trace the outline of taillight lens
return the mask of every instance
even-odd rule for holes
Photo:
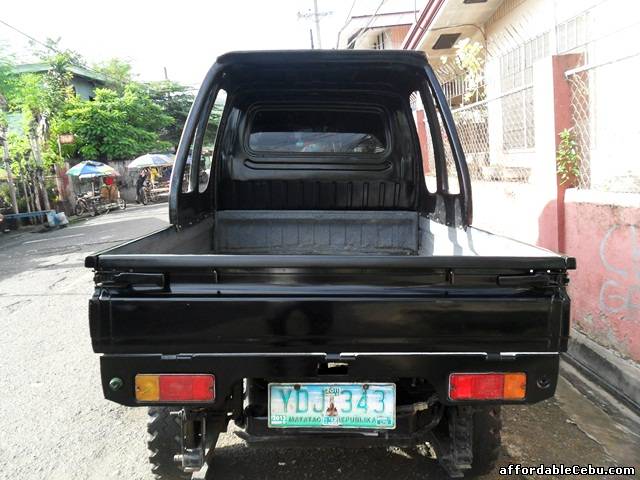
[[[521,400],[525,398],[526,392],[526,374],[521,372],[515,373],[454,373],[450,375],[449,388],[449,397],[453,400]]]
[[[140,402],[211,402],[215,400],[215,376],[208,374],[138,374],[135,378],[135,390],[136,400]]]

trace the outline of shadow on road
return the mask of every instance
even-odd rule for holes
[[[228,479],[264,479],[279,478],[312,479],[347,478],[351,480],[368,480],[398,478],[409,479],[416,478],[443,479],[448,477],[434,460],[426,457],[416,449],[382,449],[378,448],[366,449],[300,449],[249,448],[243,445],[232,445],[216,449],[213,463],[207,471],[207,479],[221,478]]]
[[[111,247],[150,233],[168,225],[164,208],[155,205],[113,212],[109,214],[80,220],[65,228],[47,229],[40,227],[0,235],[0,279],[4,281],[19,274],[50,268],[63,268],[67,270],[83,266],[84,255]]]

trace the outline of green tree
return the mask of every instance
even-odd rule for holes
[[[124,87],[133,81],[134,77],[131,64],[128,62],[117,58],[113,58],[106,61],[94,65],[93,70],[104,75],[113,88],[120,93],[124,93]]]
[[[117,58],[113,58],[107,61],[94,65],[94,70],[105,75],[110,83],[110,87],[122,94],[128,84],[135,83],[141,86],[146,92],[152,101],[161,108],[163,113],[173,120],[158,131],[160,140],[168,142],[175,150],[180,139],[183,127],[195,97],[192,88],[169,80],[150,82],[142,84],[135,81],[135,76],[132,71],[132,65],[128,62]]]
[[[8,135],[8,144],[11,155],[11,173],[17,179],[15,183],[17,190],[21,183],[22,191],[22,201],[18,203],[28,211],[39,210],[39,200],[35,188],[35,174],[36,166],[31,153],[31,146],[28,137],[24,134],[13,132]]]
[[[17,94],[14,100],[13,108],[22,112],[24,129],[28,136],[35,162],[35,182],[37,207],[40,208],[39,196],[43,196],[44,208],[48,210],[50,206],[44,183],[43,170],[44,166],[43,157],[43,152],[49,130],[50,114],[47,104],[46,88],[42,76],[35,74],[20,75],[18,82]]]
[[[482,44],[469,38],[465,38],[456,43],[455,47],[455,54],[450,69],[451,72],[457,75],[464,75],[465,87],[465,91],[463,96],[464,102],[483,100],[485,95],[484,88],[484,72],[485,56]],[[443,55],[440,59],[443,65],[447,65],[449,57]]]
[[[86,102],[77,98],[71,99],[57,130],[75,133],[77,152],[85,158],[107,161],[113,159],[128,159],[144,153],[168,149],[169,143],[161,141],[158,132],[171,123],[172,119],[163,113],[161,107],[154,103],[142,87],[134,82],[125,86],[122,94],[110,89],[96,89],[94,102]]]
[[[455,48],[456,50],[455,62],[459,70],[465,74],[466,90],[464,97],[465,102],[474,99],[477,101],[482,100],[484,96],[483,88],[484,84],[484,56],[483,47],[478,41],[472,41],[467,37],[456,44]]]
[[[10,162],[10,153],[8,141],[8,119],[9,103],[14,97],[16,90],[16,79],[13,70],[13,63],[10,57],[4,54],[0,50],[0,143],[3,153],[3,163],[7,174],[8,194],[14,213],[19,213],[19,209],[18,205],[14,180]]]
[[[36,164],[35,173],[35,179],[36,189],[42,194],[45,209],[50,209],[50,204],[44,181],[44,172],[51,169],[53,165],[61,160],[50,140],[50,129],[52,124],[62,113],[66,108],[67,104],[74,96],[71,84],[72,76],[69,67],[80,63],[82,57],[70,51],[63,51],[57,48],[57,42],[49,40],[51,48],[41,55],[42,60],[50,67],[45,74],[23,74],[18,79],[17,93],[14,99],[13,108],[22,112],[26,131],[31,145],[31,151]]]
[[[180,139],[184,125],[192,104],[194,100],[194,96],[190,88],[175,82],[169,81],[163,81],[159,82],[152,82],[147,84],[149,95],[153,102],[161,108],[163,113],[172,119],[172,122],[164,127],[159,133],[161,140],[168,142],[176,149]]]

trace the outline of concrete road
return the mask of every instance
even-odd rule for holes
[[[92,272],[82,267],[85,254],[108,247],[167,226],[167,206],[134,207],[76,223],[66,228],[43,233],[25,232],[0,235],[0,479],[149,479],[145,442],[145,409],[126,408],[104,401],[100,388],[98,358],[91,349],[87,318],[87,301],[93,290]],[[563,380],[556,399],[527,408],[504,407],[503,448],[499,464],[521,463],[527,466],[556,463],[606,465],[631,464],[640,458],[638,438],[625,427],[614,423],[604,412],[590,403]],[[214,464],[206,477],[223,479],[284,478],[326,479],[338,477],[352,479],[424,478],[441,479],[446,477],[436,463],[425,455],[425,449],[317,450],[249,449],[231,432],[220,438]],[[501,478],[497,473],[484,478]]]

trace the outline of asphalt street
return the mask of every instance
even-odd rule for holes
[[[42,232],[29,230],[0,235],[0,479],[150,479],[145,442],[145,411],[141,408],[127,408],[105,401],[100,388],[98,357],[92,352],[87,321],[87,301],[93,291],[92,272],[82,265],[85,255],[151,232],[168,225],[166,204],[137,207],[77,222],[66,228]],[[503,407],[504,429],[500,465],[519,463],[528,466],[556,463],[607,466],[640,464],[640,441],[628,427],[617,424],[562,379],[555,399],[529,407]],[[436,462],[428,457],[424,448],[347,450],[327,449],[250,449],[230,431],[221,437],[208,478],[224,479],[283,478],[371,480],[393,478],[447,478]],[[497,472],[484,478],[502,478]]]

